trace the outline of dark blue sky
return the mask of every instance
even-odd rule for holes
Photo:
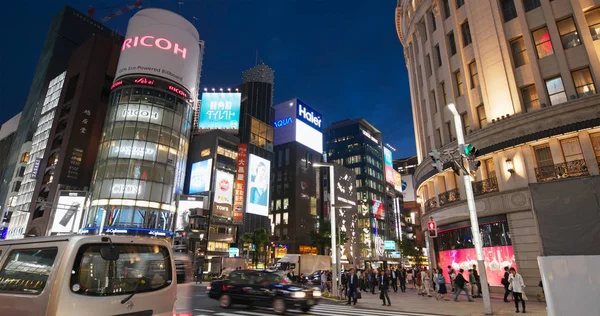
[[[194,22],[206,44],[201,86],[229,87],[241,83],[241,72],[255,64],[257,48],[261,60],[275,70],[275,104],[297,96],[322,113],[325,125],[346,118],[364,117],[382,132],[384,141],[397,149],[393,158],[399,158],[415,154],[408,79],[401,45],[395,31],[394,11],[396,1],[367,0],[184,0],[181,11],[185,17]],[[4,1],[0,30],[4,44],[0,54],[2,72],[0,90],[0,121],[5,121],[22,109],[52,16],[66,3],[87,14],[89,4],[96,7],[96,18],[101,17],[121,6],[135,1],[109,0],[76,0],[67,2],[31,0],[29,1]],[[178,12],[177,0],[150,0],[143,3]],[[106,25],[124,34],[130,13],[109,21]],[[110,10],[102,8],[107,6],[116,7]]]

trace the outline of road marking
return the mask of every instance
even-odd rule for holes
[[[229,313],[222,312],[218,313],[214,314],[214,315],[219,316],[239,316],[239,314]]]
[[[215,312],[214,310],[200,309],[196,308],[198,309],[194,309],[195,311],[204,312],[214,313]]]
[[[244,311],[236,311],[237,314],[241,314],[253,316],[262,316],[266,315],[264,313],[260,313]]]
[[[397,316],[401,315],[406,316],[438,316],[434,314],[421,313],[417,313],[401,311],[388,311],[381,309],[368,309],[360,307],[340,306],[324,304],[314,306],[311,311],[320,312],[325,312],[331,315],[339,313],[343,313],[343,315],[351,314],[358,312],[362,315],[382,315]]]

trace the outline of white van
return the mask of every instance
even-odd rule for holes
[[[119,315],[143,316],[150,315],[175,315],[176,287],[176,277],[171,246],[165,240],[120,236],[94,236],[74,235],[65,236],[30,238],[0,242],[0,315],[42,315],[49,316],[88,315],[92,316]]]

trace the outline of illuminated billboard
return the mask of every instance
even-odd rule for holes
[[[80,228],[84,204],[85,204],[87,193],[86,191],[60,191],[58,201],[54,213],[54,217],[50,232],[51,235],[57,235],[70,234],[78,232]]]
[[[234,208],[233,219],[234,223],[239,224],[243,223],[243,210],[244,202],[245,184],[245,180],[247,161],[247,144],[238,144],[238,155],[236,175],[235,181],[235,185]]]
[[[234,174],[226,172],[221,170],[216,171],[215,179],[214,198],[212,210],[212,214],[218,216],[230,218],[232,217],[233,194],[234,182]]]
[[[401,174],[398,172],[394,170],[393,169],[394,181],[394,189],[399,192],[403,192],[403,187],[402,183]]]
[[[388,183],[393,185],[395,184],[394,171],[392,159],[392,154],[391,150],[385,147],[383,147],[384,156],[385,174],[385,178]]]
[[[384,220],[385,218],[385,209],[384,204],[381,200],[372,199],[372,209],[373,217],[376,219],[380,220]]]
[[[189,186],[189,194],[195,194],[211,190],[210,189],[210,185],[212,166],[212,159],[213,158],[193,163],[191,167],[190,181]]]
[[[223,93],[208,93],[206,92],[202,94],[202,99],[198,123],[198,129],[222,129],[226,130],[231,129],[235,130],[239,129],[241,93],[231,93],[227,92]]]
[[[494,246],[490,247],[483,247],[483,252],[485,260],[485,264],[486,273],[488,277],[488,281],[491,286],[502,286],[501,282],[500,282],[504,275],[504,267],[515,267],[516,263],[514,255],[513,246]],[[464,248],[466,249],[448,250],[439,252],[439,265],[443,267],[451,266],[456,271],[462,268],[466,271],[478,263],[476,260],[477,257],[475,248]]]
[[[180,231],[184,230],[188,227],[189,223],[189,216],[195,214],[202,214],[202,210],[206,208],[204,200],[206,198],[202,196],[181,196],[178,202],[176,222],[175,225],[175,231]]]
[[[246,212],[263,216],[268,216],[268,209],[270,186],[270,161],[252,154],[249,155],[248,172],[248,184],[247,195]]]
[[[323,153],[322,119],[322,115],[298,99],[297,98],[274,106],[275,111],[274,128],[274,144],[279,145],[296,141],[306,146],[319,153]]]

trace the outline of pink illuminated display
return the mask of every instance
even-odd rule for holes
[[[123,81],[121,80],[119,81],[118,81],[112,84],[111,89],[111,90],[123,84]]]
[[[146,36],[136,36],[132,38],[126,38],[122,46],[122,51],[134,47],[142,46],[145,47],[156,47],[162,50],[171,50],[176,55],[181,55],[182,59],[186,59],[187,49],[185,48],[181,48],[178,43],[173,43],[169,40],[165,38],[156,38],[153,36],[148,35]]]
[[[138,84],[149,85],[154,85],[155,81],[150,79],[144,78],[146,77],[142,77],[137,79],[136,80],[135,78],[134,83]]]
[[[484,247],[483,252],[488,282],[491,286],[502,286],[501,281],[504,274],[504,267],[515,267],[515,260],[512,246],[497,246],[493,247]],[[475,248],[467,248],[469,249],[449,250],[439,252],[439,266],[443,268],[446,277],[448,272],[447,266],[452,266],[457,272],[461,268],[465,270],[463,275],[468,281],[468,269],[471,269],[474,264],[477,264],[477,258]]]

